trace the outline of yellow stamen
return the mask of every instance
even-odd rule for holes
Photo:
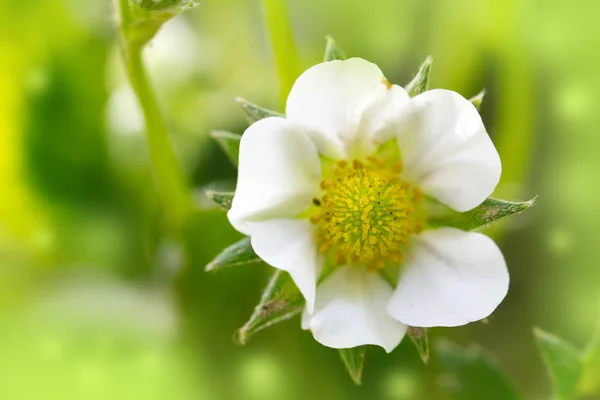
[[[385,161],[382,159],[377,157],[371,156],[370,156],[365,159],[368,161],[372,164],[378,168],[382,169],[385,168]]]
[[[392,168],[394,173],[400,174],[403,170],[403,166],[402,162],[398,161],[394,163]]]
[[[380,258],[377,259],[371,262],[367,265],[367,271],[371,273],[377,272],[379,270],[384,267],[384,261]]]
[[[420,221],[416,221],[415,226],[415,233],[419,234],[420,233],[424,230],[425,224],[424,226],[424,222],[419,220]]]
[[[383,77],[382,79],[382,83],[385,85],[388,90],[390,90],[391,89],[393,85],[388,81],[386,77]]]
[[[322,190],[326,190],[334,184],[333,180],[329,179],[324,179],[320,184],[320,186]]]
[[[415,203],[421,201],[423,197],[423,193],[421,188],[417,186],[413,190],[413,200]]]
[[[321,199],[320,213],[317,225],[319,234],[324,239],[320,248],[321,252],[325,252],[335,248],[336,262],[360,263],[364,262],[376,269],[381,268],[385,259],[401,260],[400,247],[406,244],[409,235],[415,231],[415,223],[413,198],[415,194],[408,191],[409,186],[394,173],[386,171],[384,161],[370,156],[366,165],[357,160],[353,160],[351,169],[345,169],[346,163],[338,162],[334,168],[336,179],[323,181],[321,186],[325,192]]]

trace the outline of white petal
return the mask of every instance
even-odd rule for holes
[[[286,110],[287,118],[301,123],[312,129],[308,133],[316,144],[322,154],[334,159],[347,158],[358,156],[354,151],[357,146],[357,141],[361,141],[365,134],[359,130],[360,112],[364,107],[363,103],[373,96],[372,91],[378,88],[386,90],[383,80],[384,75],[376,65],[359,58],[352,58],[347,60],[336,60],[315,65],[303,73],[296,81],[287,100]]]
[[[483,202],[494,190],[499,180],[501,172],[501,162],[498,154],[486,131],[478,112],[470,102],[455,92],[444,90],[431,90],[414,97],[403,110],[399,119],[398,132],[398,144],[403,158],[404,168],[404,178],[421,186],[424,192],[435,197],[440,201],[460,212],[470,210]]]
[[[485,318],[491,314],[506,296],[509,284],[509,276],[503,255],[492,239],[480,233],[466,232],[452,228],[443,228],[424,232],[414,238],[410,245],[405,263],[398,284],[388,305],[388,312],[399,321],[410,326],[424,327],[445,326],[458,326]]]
[[[306,330],[310,329],[311,314],[312,310],[309,310],[305,307],[301,316],[301,329]],[[314,306],[313,309],[314,311]]]
[[[281,218],[294,217],[309,207],[313,198],[319,196],[320,192],[319,184],[321,179],[320,159],[316,148],[300,126],[283,118],[267,118],[254,123],[243,134],[240,145],[238,177],[236,192],[228,216],[233,226],[247,235],[248,231],[246,223],[250,221],[262,221],[269,218]]]
[[[308,220],[300,219],[275,219],[264,222],[254,223],[248,223],[252,246],[257,255],[271,266],[288,272],[305,299],[309,310],[312,311],[314,307],[316,284],[321,262],[315,238],[315,227]]]
[[[386,311],[386,305],[392,293],[392,288],[379,274],[366,272],[365,268],[355,267],[343,267],[334,272],[318,287],[314,312],[305,309],[302,323],[303,329],[310,329],[318,342],[326,346],[334,348],[349,348],[369,344],[378,345],[382,347],[389,353],[399,344],[406,331],[407,327],[392,318]]]
[[[373,151],[380,145],[396,137],[397,133],[397,119],[410,100],[408,93],[401,87],[397,85],[393,85],[389,88],[384,85],[379,85],[359,108],[360,124],[359,130],[361,138],[369,143],[365,142],[363,146],[371,145]]]

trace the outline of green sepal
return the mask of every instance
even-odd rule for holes
[[[479,111],[485,95],[486,94],[486,90],[484,89],[482,89],[479,93],[470,99],[469,100],[475,107],[478,111]]]
[[[536,204],[536,198],[523,202],[513,202],[491,198],[486,199],[481,205],[469,211],[462,213],[456,211],[447,206],[440,203],[429,197],[425,197],[422,204],[425,211],[428,228],[445,227],[453,227],[464,230],[472,230],[489,225],[505,217],[523,212]]]
[[[534,328],[534,334],[539,349],[547,369],[552,380],[556,400],[572,400],[582,372],[582,356],[580,352],[567,342],[556,336],[542,330],[538,328]]]
[[[255,307],[254,311],[250,318],[241,328],[237,330],[234,336],[234,342],[244,346],[252,335],[275,324],[291,318],[300,313],[304,307],[305,301],[288,273],[284,271],[277,270],[271,278],[261,297],[259,304]]]
[[[421,65],[416,75],[405,87],[405,89],[408,93],[410,97],[413,97],[428,90],[429,82],[429,77],[433,60],[434,59],[429,55]]]
[[[264,108],[253,103],[249,102],[239,96],[236,101],[240,106],[246,117],[249,123],[251,124],[265,118],[272,117],[285,117],[284,115],[275,111]]]
[[[326,38],[326,46],[324,56],[324,61],[326,62],[336,60],[345,60],[346,56],[344,52],[337,46],[335,41],[329,34]]]
[[[349,373],[351,378],[356,385],[361,385],[362,381],[362,375],[366,352],[367,346],[359,346],[354,348],[338,349],[341,358],[346,368]]]
[[[217,192],[208,190],[204,193],[206,193],[207,197],[211,199],[215,203],[222,208],[227,211],[231,209],[232,203],[233,198],[235,194],[234,192]]]
[[[225,268],[241,266],[243,265],[260,263],[262,261],[255,253],[251,245],[250,238],[247,237],[226,248],[218,255],[205,267],[205,271],[217,271]]]
[[[522,400],[522,396],[517,391],[514,384],[491,354],[478,346],[473,345],[464,348],[445,340],[437,343],[436,350],[436,359],[439,359],[447,376],[446,380],[441,382],[442,386],[452,399],[461,400]]]
[[[217,130],[210,133],[212,138],[218,143],[223,150],[234,165],[238,166],[239,154],[239,150],[241,138],[241,135],[240,135],[225,131]]]
[[[417,327],[408,327],[407,334],[416,348],[418,352],[420,357],[424,364],[428,364],[430,355],[429,341],[427,328]]]

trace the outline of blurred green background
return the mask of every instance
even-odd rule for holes
[[[432,399],[447,399],[453,382],[440,366],[434,350],[432,364],[425,367],[408,339],[388,357],[380,348],[369,349],[362,387],[354,387],[336,352],[317,344],[296,318],[259,334],[244,348],[233,344],[232,335],[250,314],[272,269],[259,264],[213,274],[202,272],[205,265],[225,246],[242,237],[230,227],[223,212],[213,209],[203,193],[206,188],[232,189],[236,171],[208,134],[213,128],[242,133],[247,124],[233,99],[238,95],[267,107],[279,107],[278,79],[258,0],[209,0],[167,24],[145,53],[151,77],[168,122],[176,152],[195,189],[198,210],[181,235],[171,235],[150,172],[143,123],[120,61],[113,11],[109,1],[43,0],[0,1],[0,399]],[[502,157],[504,172],[495,196],[523,201],[539,194],[539,206],[493,230],[511,271],[510,294],[488,321],[454,329],[433,329],[432,339],[448,338],[461,344],[476,342],[493,353],[528,399],[550,399],[550,383],[533,341],[532,326],[539,326],[583,348],[597,329],[600,312],[599,190],[600,153],[600,34],[597,27],[600,3],[592,1],[374,0],[368,2],[287,0],[288,7],[303,69],[321,61],[326,34],[331,34],[348,55],[363,57],[378,64],[392,83],[408,83],[428,53],[435,57],[431,86],[455,90],[470,98],[485,86],[488,92],[482,107],[482,117]]]

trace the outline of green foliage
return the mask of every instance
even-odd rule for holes
[[[234,336],[235,342],[244,346],[250,337],[256,333],[277,323],[291,318],[301,312],[304,307],[304,300],[301,294],[296,287],[288,273],[284,271],[277,270],[273,275],[263,293],[259,303],[255,308],[253,313],[249,320],[238,330]]]
[[[115,28],[119,18],[111,15],[110,1],[0,1],[2,63],[0,67],[0,295],[3,323],[0,332],[1,398],[148,400],[169,397],[179,399],[284,399],[297,397],[318,398],[447,399],[437,392],[431,368],[411,368],[398,354],[368,358],[369,376],[358,389],[341,373],[338,356],[316,344],[298,347],[296,321],[269,336],[268,353],[261,348],[241,352],[228,342],[240,306],[250,315],[258,297],[256,267],[244,267],[221,276],[208,276],[202,271],[213,255],[239,239],[222,213],[198,212],[182,234],[168,230],[142,136],[113,133],[106,114],[133,122],[132,116],[109,111],[125,82],[116,75]],[[503,198],[515,200],[533,183],[548,206],[535,210],[537,217],[519,233],[520,245],[501,246],[512,272],[530,270],[510,277],[529,302],[526,316],[517,301],[503,303],[502,336],[494,329],[439,329],[462,341],[494,342],[495,351],[517,361],[512,372],[531,395],[543,393],[550,381],[529,379],[527,373],[540,367],[538,357],[526,357],[532,344],[518,335],[521,328],[548,315],[548,308],[568,316],[556,320],[558,331],[577,331],[584,337],[597,308],[597,284],[600,278],[597,255],[597,184],[600,113],[593,112],[600,92],[599,55],[600,35],[594,32],[600,2],[548,2],[542,7],[529,7],[520,2],[473,2],[467,12],[452,2],[402,2],[387,0],[378,3],[356,2],[349,6],[342,2],[320,2],[317,7],[301,4],[293,18],[299,33],[309,20],[314,32],[332,32],[346,49],[388,66],[402,65],[423,48],[435,50],[438,86],[464,90],[494,87],[494,98],[482,105],[503,161]],[[202,11],[189,13],[181,26],[200,41],[179,43],[185,57],[167,57],[180,68],[160,66],[152,75],[173,144],[189,166],[187,180],[193,188],[234,176],[229,165],[213,164],[215,146],[206,147],[207,126],[224,120],[218,101],[231,96],[232,87],[249,99],[278,99],[258,82],[274,82],[273,68],[265,68],[268,50],[256,51],[266,37],[256,24],[258,2],[235,0],[229,3],[202,1]],[[585,358],[579,393],[588,400],[599,399],[600,347]],[[302,42],[303,60],[322,58],[323,48],[308,40]],[[152,290],[146,291],[139,308],[126,307],[142,282],[152,282]],[[154,339],[170,328],[173,322],[180,331],[172,340]],[[54,326],[57,320],[86,325],[85,331]],[[93,323],[88,327],[73,310],[74,301]],[[530,299],[538,292],[552,293],[551,303]],[[106,337],[127,333],[127,343]],[[186,78],[186,60],[194,64],[194,72]],[[185,235],[185,248],[170,241]],[[232,119],[227,125],[235,132],[243,132]],[[29,308],[36,314],[36,323],[30,322]],[[103,290],[86,290],[88,282]],[[129,323],[139,334],[121,327]],[[55,308],[58,319],[45,310]],[[164,299],[165,289],[175,300]],[[166,42],[182,37],[168,35]]]
[[[479,93],[470,99],[469,100],[475,107],[478,111],[479,111],[485,95],[486,94],[486,90],[484,89],[482,89]]]
[[[324,62],[335,60],[342,60],[346,59],[345,53],[337,46],[335,40],[330,36],[326,36],[326,47],[324,55]]]
[[[408,327],[407,334],[416,348],[422,360],[426,364],[428,364],[430,355],[429,341],[428,336],[427,328],[415,327]]]
[[[441,383],[454,400],[522,400],[521,396],[516,390],[514,385],[491,354],[479,347],[474,345],[464,349],[448,341],[443,341],[438,344],[436,353],[442,364],[447,374],[446,379]]]
[[[214,202],[225,210],[229,210],[231,208],[232,202],[234,196],[234,192],[222,192],[206,191],[206,195]]]
[[[581,378],[578,384],[577,391],[580,394],[586,396],[600,395],[600,380],[599,376],[600,366],[600,335],[598,335],[588,348],[583,357],[583,362],[581,374]]]
[[[505,217],[523,212],[536,204],[536,198],[530,200],[525,202],[513,202],[491,198],[486,199],[481,205],[467,212],[461,213],[454,210],[442,204],[431,198],[427,197],[422,201],[427,214],[427,226],[433,228],[447,226],[453,227],[464,230],[471,230],[483,227],[491,224]]]
[[[432,56],[428,56],[422,64],[419,69],[415,77],[405,87],[405,89],[411,97],[413,97],[428,90],[429,80],[429,76],[433,60]]]
[[[101,42],[97,40],[87,40],[83,42],[74,42],[71,46],[75,55],[68,59],[54,59],[47,63],[43,76],[44,84],[27,93],[26,111],[29,116],[21,135],[24,154],[24,160],[30,183],[45,196],[61,203],[82,204],[78,207],[97,206],[99,201],[104,201],[115,193],[115,184],[109,184],[110,174],[107,139],[101,126],[103,118],[102,109],[107,100],[105,84],[101,79],[89,79],[90,74],[102,75],[106,73],[105,66],[107,62]],[[79,57],[85,51],[86,57]],[[79,118],[72,117],[78,113]]]
[[[251,245],[250,238],[246,237],[230,246],[225,249],[218,255],[206,266],[205,271],[217,271],[226,268],[239,266],[243,265],[260,263],[262,261],[255,253]]]
[[[239,157],[239,151],[241,136],[230,132],[224,131],[211,131],[211,137],[217,141],[217,142],[223,150],[233,163],[233,164],[237,166]]]
[[[361,346],[357,347],[344,349],[339,349],[339,353],[342,360],[346,368],[355,384],[361,385],[361,381],[367,346]]]
[[[285,108],[285,102],[292,87],[298,76],[301,74],[302,70],[291,27],[290,20],[285,1],[279,0],[262,0],[264,21],[270,38],[278,76],[281,94],[281,104]]]
[[[556,400],[569,400],[573,398],[575,390],[581,375],[582,367],[582,357],[579,351],[563,340],[538,328],[534,328],[534,333],[538,346],[553,383],[555,396]],[[596,380],[598,375],[596,370]]]
[[[284,117],[284,115],[275,111],[264,108],[253,103],[249,102],[239,96],[236,100],[241,107],[249,123],[251,124],[259,120],[270,117]]]

